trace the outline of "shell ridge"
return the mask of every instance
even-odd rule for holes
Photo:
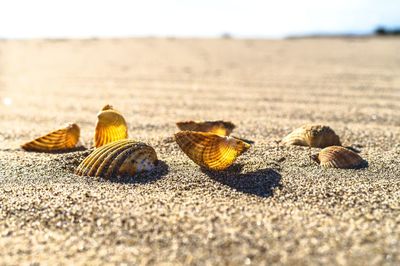
[[[121,150],[114,153],[112,158],[108,158],[108,156],[104,161],[105,163],[106,161],[108,165],[109,166],[104,169],[103,174],[105,172],[104,177],[110,178],[118,175],[118,170],[123,163],[124,163],[126,159],[128,159],[130,154],[135,151],[135,147],[133,146],[129,146],[127,147],[123,147]]]
[[[94,156],[91,164],[89,169],[89,166],[86,171],[85,170],[84,175],[93,175],[96,171],[101,163],[107,155],[113,152],[124,144],[125,143],[119,143],[116,145],[111,145],[111,143],[109,143],[99,148],[99,152],[95,158]]]

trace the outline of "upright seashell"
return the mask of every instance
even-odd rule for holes
[[[74,173],[81,176],[91,176],[109,178],[120,176],[133,176],[144,171],[149,171],[153,169],[157,163],[157,156],[155,150],[150,146],[141,142],[126,139],[113,142],[96,149],[87,157],[83,160]]]
[[[69,123],[64,127],[49,133],[34,140],[21,145],[21,148],[27,151],[48,152],[59,151],[63,151],[71,149],[75,147],[79,140],[80,133],[80,129],[78,125],[74,123]]]
[[[321,150],[318,155],[314,155],[313,159],[323,167],[326,168],[342,168],[346,169],[351,168],[356,168],[362,165],[365,161],[356,153],[348,149],[341,146],[331,146]]]
[[[321,125],[305,125],[296,129],[284,138],[282,139],[282,143],[286,145],[296,145],[313,147],[318,148],[324,148],[330,146],[335,146],[333,145],[341,146],[340,140],[338,136],[330,127]]]
[[[236,158],[250,148],[250,144],[244,142],[238,139],[231,137],[224,137],[212,133],[188,131],[182,131],[175,134],[175,140],[185,154],[197,164],[212,170],[223,170],[232,165]]]
[[[219,120],[220,121],[184,121],[176,123],[176,124],[180,130],[185,131],[189,131],[208,132],[223,136],[228,136],[232,132],[235,127],[235,126],[232,122]]]
[[[96,148],[104,145],[118,140],[125,139],[128,137],[127,129],[127,125],[125,120],[123,116],[110,105],[105,105],[102,109],[97,116],[98,117],[96,125],[94,140],[94,145]]]

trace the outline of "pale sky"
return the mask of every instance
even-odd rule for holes
[[[400,0],[274,0],[168,0],[61,0],[0,0],[0,38],[59,38],[152,36],[203,37],[214,37],[219,36],[223,33],[229,33],[235,37],[275,37],[282,37],[295,34],[330,33],[364,33],[372,31],[377,25],[394,26],[400,26]]]

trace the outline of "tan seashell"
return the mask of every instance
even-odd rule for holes
[[[228,136],[232,132],[235,127],[235,126],[232,122],[219,120],[220,121],[184,121],[176,123],[176,124],[180,130],[185,131],[189,131],[208,132],[223,136]]]
[[[318,148],[324,148],[330,146],[342,146],[339,138],[336,134],[330,127],[321,125],[305,125],[296,129],[284,138],[282,139],[282,143],[286,145],[296,145],[313,147]]]
[[[79,140],[80,133],[80,129],[78,125],[74,123],[71,123],[60,129],[54,131],[38,138],[34,140],[21,145],[21,149],[22,148],[27,151],[48,152],[68,150],[75,147]]]
[[[102,109],[97,116],[98,117],[96,125],[94,140],[94,146],[99,147],[104,145],[118,140],[125,139],[128,137],[127,126],[126,122],[123,116],[110,105],[105,105]]]
[[[232,165],[236,158],[250,148],[250,144],[247,143],[232,137],[224,137],[212,133],[188,131],[182,131],[175,134],[175,140],[185,154],[197,164],[212,170],[223,170]]]
[[[149,145],[133,140],[126,139],[113,142],[96,149],[87,157],[79,165],[75,172],[77,175],[86,176],[91,176],[109,178],[120,176],[133,176],[144,171],[149,171],[153,169],[157,163],[157,156],[155,150]]]
[[[101,110],[102,111],[109,110],[113,110],[113,106],[108,104],[104,106]]]
[[[315,155],[313,159],[323,167],[326,168],[342,168],[346,169],[351,168],[356,168],[362,165],[365,161],[356,153],[348,149],[341,146],[332,146],[324,148],[320,151],[318,155]]]

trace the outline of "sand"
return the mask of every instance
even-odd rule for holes
[[[400,258],[400,38],[347,38],[279,40],[274,41],[221,39],[187,40],[146,38],[142,39],[0,41],[0,254],[0,265],[37,263],[45,265],[120,264],[139,264],[256,265],[260,264],[315,265],[327,264],[348,265],[399,265]],[[74,175],[73,170],[90,150],[56,154],[28,153],[19,149],[20,144],[71,121],[79,124],[82,132],[81,145],[91,147],[97,111],[108,102],[124,114],[129,124],[129,136],[154,146],[162,162],[155,172],[125,182],[112,182]],[[255,141],[253,147],[237,160],[237,164],[226,172],[218,173],[203,171],[183,154],[171,137],[176,130],[175,121],[194,119],[225,119],[236,123],[235,135]],[[332,126],[346,146],[354,147],[369,164],[368,168],[355,170],[323,169],[309,160],[307,147],[280,147],[276,141],[303,123],[322,123]]]

